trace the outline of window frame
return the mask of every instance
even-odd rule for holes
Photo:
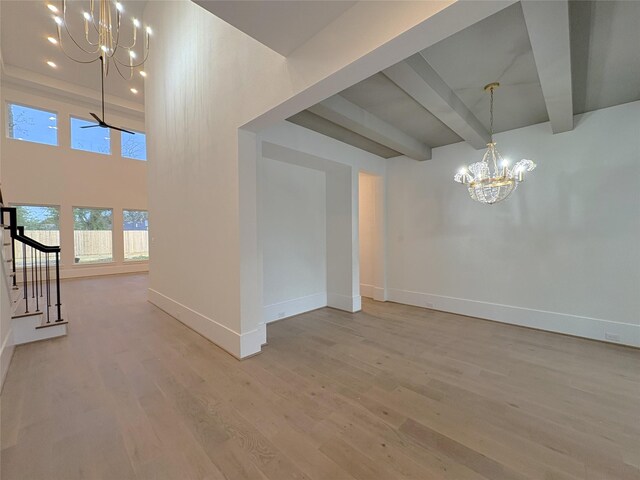
[[[73,119],[79,120],[90,123],[95,124],[97,123],[95,119],[89,119],[73,114],[69,114],[69,149],[71,150],[104,156],[113,156],[113,137],[111,134],[111,129],[108,129],[109,133],[109,152],[107,153],[92,150],[77,148],[73,147]],[[76,207],[79,208],[94,208],[92,207]]]
[[[9,140],[33,144],[42,145],[49,147],[59,147],[60,145],[59,125],[60,115],[58,111],[53,109],[50,110],[30,105],[20,102],[5,100],[5,111],[4,115],[5,125],[5,137]],[[17,138],[10,136],[9,114],[11,105],[15,105],[21,107],[44,112],[55,115],[56,119],[56,124],[55,135],[56,143],[54,144],[39,142]]]
[[[129,130],[137,134],[141,134],[145,136],[145,159],[140,159],[124,155],[122,148],[122,141],[126,132],[120,132],[120,156],[122,159],[138,161],[139,162],[148,162],[147,153],[146,136],[146,132],[140,131],[135,129],[127,128]],[[122,127],[125,128],[127,127]],[[125,210],[127,209],[122,209]]]
[[[115,208],[111,207],[101,207],[87,206],[71,205],[71,211],[73,222],[73,260],[72,264],[73,268],[81,268],[94,267],[104,265],[116,264],[115,253],[115,231],[114,216]],[[111,210],[111,239],[112,243],[111,250],[111,261],[97,262],[76,263],[75,260],[76,256],[75,245],[75,209]]]
[[[147,212],[147,232],[149,231],[148,218],[149,211],[145,209],[135,208],[122,208],[122,231],[123,247],[122,251],[123,255],[123,263],[127,264],[144,263],[148,263],[150,256],[149,252],[150,248],[150,243],[149,238],[147,244],[147,251],[148,257],[144,260],[137,260],[133,259],[131,260],[127,260],[125,251],[124,246],[124,235],[125,231],[124,226],[124,211],[130,211]]]
[[[60,224],[61,222],[61,218],[62,206],[53,204],[40,204],[28,203],[16,202],[12,202],[7,205],[12,208],[25,207],[35,207],[56,208],[58,212],[58,245],[47,245],[50,246],[62,246],[62,232]],[[19,265],[16,260],[16,270],[22,270],[22,261]],[[62,258],[60,258],[60,266],[63,266]]]

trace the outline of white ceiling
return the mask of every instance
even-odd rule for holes
[[[48,36],[56,36],[56,26],[53,20],[53,14],[46,6],[48,2],[40,0],[0,0],[0,41],[2,57],[6,73],[14,73],[19,69],[97,91],[100,91],[100,62],[89,64],[76,63],[66,57],[60,50],[59,46],[53,45],[46,40]],[[143,104],[144,88],[143,78],[136,73],[131,80],[126,81],[120,77],[116,71],[111,71],[105,81],[105,91],[107,95],[123,98],[132,103]],[[82,11],[88,9],[89,1],[69,0],[68,5],[67,17],[70,30],[79,40],[84,38]],[[147,0],[121,0],[125,10],[123,24],[129,27],[133,17],[143,20],[143,12]],[[66,49],[80,59],[92,58],[79,50],[67,37],[63,37]],[[126,42],[131,39],[132,28],[123,30],[122,40]],[[58,67],[53,69],[47,65],[46,61],[53,61]],[[50,3],[60,7],[61,1],[51,0]],[[138,90],[137,96],[129,90],[133,87]]]
[[[332,0],[308,0],[304,1],[280,0],[192,0],[207,10],[285,57],[299,47],[351,7],[358,1]]]
[[[543,122],[549,119],[522,9],[518,2],[421,52],[422,56],[485,128],[489,129],[489,97],[482,88],[490,82],[499,81],[501,85],[495,93],[495,131],[499,132]],[[569,2],[573,112],[577,114],[640,99],[640,1],[576,1]],[[430,147],[435,147],[461,141],[460,137],[425,109],[381,72],[339,93],[342,97]],[[300,113],[289,120],[386,158],[399,154],[383,146],[363,143],[362,138],[346,128],[335,125],[331,127],[318,120],[310,122]]]

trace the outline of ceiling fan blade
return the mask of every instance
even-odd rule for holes
[[[107,126],[112,129],[116,130],[130,134],[135,135],[135,132],[129,131],[128,130],[113,126],[109,126],[111,125]]]
[[[93,118],[97,120],[99,124],[103,123],[103,120],[98,117],[95,113],[90,112],[90,114]]]
[[[101,125],[97,124],[93,125],[81,126],[80,128],[84,129],[89,128],[101,127]]]

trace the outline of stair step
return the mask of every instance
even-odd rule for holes
[[[16,314],[12,315],[12,319],[29,317],[40,315],[44,315],[44,312],[41,310],[37,311],[33,311],[26,313]]]
[[[3,246],[11,246],[11,242],[5,242],[4,241]]]
[[[62,320],[60,321],[50,321],[50,323],[44,323],[41,325],[36,327],[36,329],[39,329],[53,327],[63,325],[67,325],[69,322],[66,320]]]

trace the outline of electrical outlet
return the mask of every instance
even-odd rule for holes
[[[605,332],[605,340],[613,342],[620,342],[620,336],[617,334],[616,334]]]

